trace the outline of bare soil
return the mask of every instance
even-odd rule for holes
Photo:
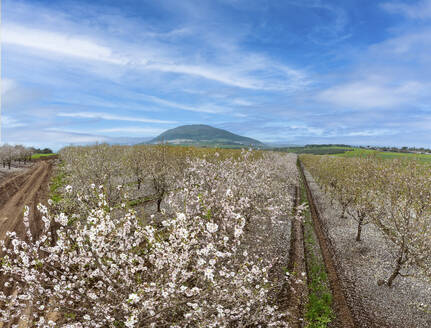
[[[30,228],[35,237],[40,232],[41,218],[37,210],[37,204],[44,201],[48,193],[48,187],[52,171],[53,161],[39,161],[29,169],[19,173],[17,172],[13,173],[0,184],[0,239],[5,239],[7,231],[14,231],[19,235],[23,235],[24,231],[24,226],[22,221],[24,206],[27,205],[30,209]]]
[[[48,194],[49,183],[52,172],[53,163],[52,159],[51,161],[39,161],[28,168],[29,166],[20,167],[10,170],[3,174],[3,180],[0,180],[0,240],[5,240],[7,246],[10,242],[6,236],[6,231],[15,231],[20,237],[25,234],[23,219],[24,206],[29,206],[30,210],[29,220],[32,233],[36,238],[41,230],[41,216],[37,209],[38,204],[45,201]],[[4,293],[9,294],[15,292],[11,289],[4,288],[5,277],[0,275],[0,285]],[[4,327],[10,327],[13,323],[11,322]],[[25,327],[21,323],[18,327]],[[0,328],[5,326],[0,323]]]

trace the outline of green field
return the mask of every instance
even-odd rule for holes
[[[339,154],[335,156],[350,157],[370,156],[370,155],[385,159],[407,158],[416,159],[422,161],[431,161],[431,155],[427,154],[402,153],[394,152],[386,152],[356,148],[351,151]]]
[[[274,148],[270,150],[285,152],[300,154],[325,155],[332,155],[346,157],[354,157],[375,156],[379,158],[388,159],[399,159],[404,158],[415,159],[426,162],[431,162],[431,154],[419,154],[400,152],[378,151],[378,150],[358,148],[345,145],[307,145],[300,147],[286,147]]]
[[[57,155],[54,153],[50,153],[48,154],[34,154],[32,155],[32,159],[38,159],[42,157],[47,157]]]
[[[287,147],[275,148],[271,150],[291,153],[302,154],[325,155],[345,154],[344,153],[354,150],[355,149],[351,147],[346,145],[308,145],[300,147]]]

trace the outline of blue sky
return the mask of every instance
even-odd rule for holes
[[[184,124],[207,124],[264,141],[294,144],[315,143],[341,143],[365,145],[431,146],[431,0],[409,1],[341,0],[337,1],[299,0],[290,1],[248,0],[162,0],[82,1],[72,0],[40,1],[2,0],[2,69],[3,141],[56,148],[73,143],[136,141],[155,136],[167,129]]]

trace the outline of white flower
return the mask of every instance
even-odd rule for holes
[[[211,268],[206,268],[204,272],[204,274],[205,278],[211,281],[213,281],[214,277],[214,273],[213,275],[214,270]]]
[[[134,304],[140,301],[140,297],[135,293],[131,293],[133,294],[129,294],[129,297],[127,301],[128,302],[132,304]]]
[[[183,213],[178,213],[177,215],[177,219],[180,221],[185,221],[186,219],[186,215]]]
[[[66,193],[71,193],[73,189],[71,185],[67,185],[65,188]]]
[[[203,258],[199,258],[197,262],[198,267],[199,266],[203,266],[206,262]]]
[[[207,231],[210,233],[214,233],[218,231],[218,225],[214,223],[208,222],[206,225]]]
[[[125,326],[129,328],[133,328],[137,322],[137,320],[135,316],[133,315],[129,317],[125,323]]]
[[[234,237],[237,238],[239,238],[243,233],[243,229],[241,227],[237,226],[238,227],[235,227],[234,233]]]
[[[59,223],[64,226],[66,226],[68,224],[68,220],[67,216],[63,213],[60,213],[59,215],[55,217],[55,221]]]
[[[24,208],[24,217],[28,217],[29,213],[30,210],[28,206],[26,205]]]

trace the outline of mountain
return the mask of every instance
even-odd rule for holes
[[[222,129],[215,128],[207,125],[184,125],[166,131],[150,141],[149,143],[160,143],[165,142],[173,144],[198,145],[205,146],[205,145],[212,146],[236,146],[238,147],[243,146],[264,147],[265,145],[260,141],[250,138],[241,136]]]

